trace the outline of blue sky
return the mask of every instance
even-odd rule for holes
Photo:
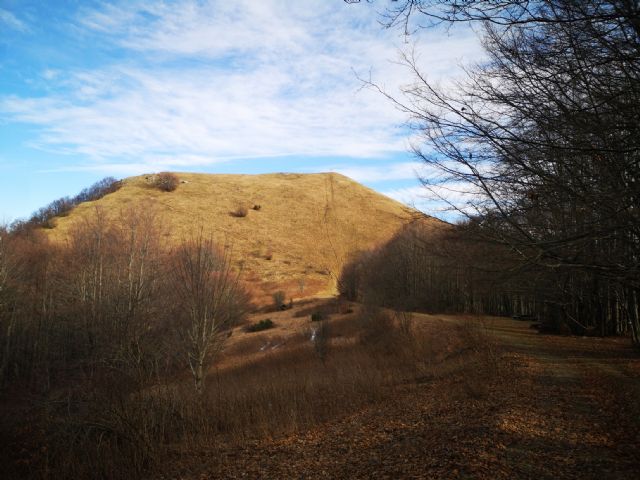
[[[0,0],[0,222],[26,216],[54,199],[73,194],[107,175],[121,177],[164,170],[218,173],[313,172],[338,171],[385,194],[437,214],[438,205],[423,198],[416,174],[428,175],[408,152],[412,137],[405,125],[406,117],[379,94],[363,88],[356,74],[371,78],[395,96],[412,81],[408,70],[398,63],[399,51],[416,48],[421,68],[430,79],[445,84],[461,73],[460,66],[482,56],[477,36],[469,30],[421,30],[408,41],[399,31],[381,28],[378,11],[389,3],[382,1],[349,5],[340,0],[274,0],[80,1]]]

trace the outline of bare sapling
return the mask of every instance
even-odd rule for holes
[[[240,274],[232,271],[229,251],[219,249],[210,238],[206,240],[201,234],[197,239],[182,243],[173,254],[171,264],[171,286],[178,299],[176,314],[179,320],[179,334],[193,376],[196,392],[203,393],[207,369],[214,357],[222,348],[229,329],[240,319],[245,311],[239,303],[244,297],[240,291],[239,280]]]

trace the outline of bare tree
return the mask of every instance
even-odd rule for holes
[[[144,204],[136,208],[131,208],[121,213],[121,221],[118,226],[120,233],[121,248],[119,248],[118,275],[121,300],[117,304],[119,308],[118,315],[118,335],[120,339],[121,353],[125,362],[142,366],[144,356],[151,349],[142,347],[143,342],[158,326],[157,319],[161,303],[159,299],[162,272],[163,246],[161,242],[161,222],[156,209],[152,204]]]
[[[10,265],[8,243],[8,233],[5,227],[0,226],[0,310],[3,305],[2,300],[3,296],[6,292],[10,270]]]
[[[197,392],[201,393],[204,388],[207,369],[214,355],[222,349],[228,330],[243,316],[242,294],[239,284],[239,273],[235,273],[231,267],[230,254],[228,250],[221,251],[213,242],[211,238],[205,239],[201,233],[197,238],[183,243],[173,252],[171,260],[171,287],[177,296],[178,302],[175,313],[179,321],[179,331],[191,370]]]
[[[322,362],[323,364],[326,363],[329,352],[330,342],[330,329],[329,320],[323,317],[320,321],[316,322],[316,326],[312,328],[312,333],[311,337],[313,344],[315,353]]]
[[[2,330],[0,333],[0,339],[4,339],[2,347],[2,355],[0,355],[0,384],[3,383],[10,356],[10,352],[12,348],[12,336],[15,319],[15,315],[10,306],[12,300],[9,290],[9,279],[13,269],[13,260],[10,258],[8,233],[5,227],[0,226],[0,326]]]

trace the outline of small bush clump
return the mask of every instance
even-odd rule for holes
[[[242,206],[238,206],[236,209],[230,212],[231,216],[238,218],[246,217],[248,214],[248,210],[246,207]]]
[[[156,187],[163,191],[167,192],[171,192],[176,190],[179,184],[179,180],[177,176],[170,172],[162,172],[157,175],[154,183]]]
[[[285,292],[281,290],[279,290],[272,295],[274,306],[277,310],[283,310],[285,306]]]
[[[386,353],[392,353],[397,346],[398,337],[396,328],[394,324],[393,319],[389,313],[373,305],[365,305],[355,321],[359,324],[361,330],[360,339],[361,344],[365,345],[379,351]]]
[[[327,316],[324,312],[320,311],[316,311],[311,314],[311,321],[316,322],[322,321],[326,319],[328,317]]]
[[[257,332],[262,331],[273,328],[275,326],[274,322],[270,319],[264,319],[247,327],[246,331],[249,332]]]
[[[329,352],[329,346],[330,334],[329,323],[326,321],[321,321],[318,325],[313,331],[312,337],[314,346],[315,353],[323,363],[325,363]]]

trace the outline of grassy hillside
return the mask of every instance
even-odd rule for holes
[[[174,192],[163,192],[153,186],[153,175],[126,178],[120,190],[96,201],[80,204],[66,217],[56,219],[54,228],[48,231],[53,240],[63,241],[72,229],[100,207],[114,220],[129,207],[157,208],[168,243],[175,243],[197,234],[201,229],[222,245],[230,245],[235,265],[243,264],[244,278],[253,288],[258,301],[265,302],[275,289],[285,289],[288,299],[333,293],[336,276],[345,260],[355,251],[370,248],[386,241],[412,217],[412,212],[399,203],[341,175],[333,173],[313,174],[219,175],[183,173],[177,175],[181,182]],[[246,208],[248,212],[244,218],[232,215],[239,208]],[[260,210],[253,210],[253,205],[260,205]]]

